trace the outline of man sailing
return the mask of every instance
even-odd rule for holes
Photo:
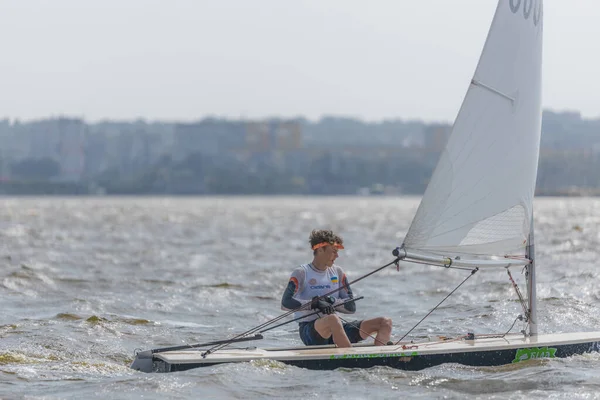
[[[386,317],[379,317],[371,319],[343,322],[337,313],[353,314],[356,310],[355,302],[351,301],[342,305],[346,300],[354,298],[348,283],[347,278],[342,268],[333,264],[338,256],[338,251],[344,248],[342,238],[329,230],[312,230],[309,239],[310,245],[313,252],[313,259],[311,263],[302,265],[293,271],[283,295],[281,305],[283,310],[293,310],[310,303],[309,308],[295,312],[295,318],[306,317],[299,320],[299,335],[305,345],[318,345],[335,344],[339,347],[351,347],[351,343],[356,343],[376,334],[374,345],[384,345],[389,344],[392,327],[392,320]],[[326,297],[321,297],[338,288],[342,289]],[[319,312],[309,316],[315,311]]]

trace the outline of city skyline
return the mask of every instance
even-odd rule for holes
[[[217,2],[180,0],[176,3],[141,0],[92,2],[57,0],[53,2],[4,0],[0,8],[0,35],[5,38],[3,61],[0,66],[0,83],[4,95],[0,100],[1,116],[25,121],[63,115],[95,122],[101,120],[131,120],[196,121],[209,116],[232,119],[305,118],[315,121],[324,116],[343,116],[369,121],[401,119],[451,123],[455,117],[480,54],[496,5],[496,0],[425,0],[418,2],[332,0],[326,3],[310,0],[289,3],[267,0],[248,3],[238,0]],[[568,3],[548,0],[544,2],[545,25],[543,109],[580,112],[584,118],[600,118],[596,100],[600,85],[594,74],[600,67],[600,56],[586,48],[590,39],[600,36],[600,27],[594,22],[600,15],[600,3],[584,0]]]

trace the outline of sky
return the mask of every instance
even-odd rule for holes
[[[430,122],[452,122],[455,118],[479,58],[496,6],[497,0],[101,0],[0,0],[0,117],[27,120],[61,115],[82,118],[89,122],[105,119],[164,121],[193,121],[209,116],[237,119],[288,118],[303,117],[313,120],[329,115],[351,117],[375,122],[390,119],[417,119]],[[578,111],[586,118],[600,118],[600,50],[600,0],[544,0],[544,39],[543,108],[558,111]]]

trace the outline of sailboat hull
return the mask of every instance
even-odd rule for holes
[[[522,335],[507,335],[503,337],[477,337],[473,340],[457,339],[411,343],[395,346],[381,346],[361,345],[346,349],[342,349],[331,346],[320,346],[274,349],[247,348],[239,349],[220,350],[203,358],[201,350],[174,351],[158,353],[148,351],[139,353],[131,367],[142,372],[172,372],[227,363],[275,361],[303,368],[321,370],[330,370],[338,368],[369,368],[377,366],[383,366],[405,370],[419,370],[447,363],[453,363],[474,366],[496,366],[519,363],[535,359],[562,358],[585,353],[600,351],[600,331],[580,333],[550,334],[527,338]]]

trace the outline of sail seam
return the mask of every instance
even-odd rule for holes
[[[467,146],[463,146],[457,153],[455,162],[452,163],[455,174],[461,174],[464,167],[467,163],[471,156],[475,150],[473,147],[470,147],[467,154],[463,155],[467,148]],[[479,114],[475,122],[469,132],[469,135],[466,140],[466,143],[471,143],[471,139],[474,135],[476,128],[474,127],[479,126],[481,119],[489,116],[488,110],[485,110],[485,112]],[[449,198],[454,195],[454,194],[458,188],[457,187],[453,187],[447,196]],[[447,212],[450,205],[446,200],[444,208],[441,213],[442,214]],[[467,194],[464,192],[457,197],[455,201],[459,201]],[[471,187],[475,187],[479,182]],[[470,113],[466,116],[469,117]],[[439,223],[436,227],[439,227]]]
[[[446,231],[443,232],[438,234],[432,235],[429,237],[434,238],[447,234],[451,232],[457,231],[469,226],[477,222],[478,221],[469,221],[462,225],[457,227],[454,229]],[[516,206],[512,205],[514,206],[509,207],[494,214],[487,218],[492,218],[501,214]],[[471,204],[475,204],[481,201],[485,200],[485,198],[489,195],[486,195],[473,203]],[[493,242],[488,242],[490,243],[494,243],[499,241],[495,241]],[[436,225],[437,228],[441,225]],[[458,215],[459,213],[455,214]],[[504,240],[506,239],[501,239]]]

